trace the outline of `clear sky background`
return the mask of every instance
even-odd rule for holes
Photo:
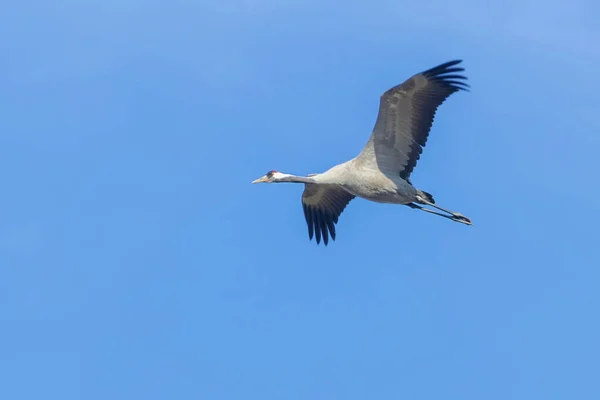
[[[2,6],[0,22],[0,399],[149,399],[258,400],[381,399],[468,400],[599,399],[600,353],[599,123],[600,3],[593,1],[343,1],[314,0],[262,1],[14,1]],[[250,185],[270,169],[296,174],[321,172],[358,154],[374,125],[380,93],[413,74],[454,58],[462,58],[473,91],[455,94],[441,107],[426,148],[413,176],[415,185],[434,194],[438,204],[472,217],[473,228],[404,207],[353,200],[339,220],[337,241],[326,248],[309,241],[300,202],[302,185]]]

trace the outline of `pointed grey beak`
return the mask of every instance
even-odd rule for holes
[[[266,175],[262,177],[253,181],[252,180],[252,184],[267,182],[268,179]]]

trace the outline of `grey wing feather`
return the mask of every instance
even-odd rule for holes
[[[339,186],[322,184],[305,184],[305,189],[302,195],[302,203],[310,240],[315,236],[318,245],[322,239],[325,245],[327,245],[330,237],[335,241],[336,235],[335,224],[337,224],[339,216],[351,200],[356,197]]]
[[[376,167],[382,171],[397,173],[404,179],[408,180],[419,159],[426,142],[438,107],[453,93],[460,90],[468,90],[468,86],[464,81],[467,77],[455,73],[465,71],[460,67],[453,67],[462,61],[454,60],[440,65],[415,75],[399,85],[388,90],[381,96],[379,111],[373,132],[366,146],[356,160],[371,167]]]

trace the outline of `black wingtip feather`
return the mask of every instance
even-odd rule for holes
[[[305,198],[311,198],[314,192],[307,195],[305,190],[302,201],[304,214],[308,228],[309,240],[315,239],[318,246],[322,241],[326,247],[330,241],[336,241],[336,226],[339,216],[343,211],[346,206],[355,196],[340,188],[324,188],[318,189],[325,191],[320,203],[312,204],[305,202]],[[309,187],[309,190],[314,190],[314,187]]]
[[[467,80],[467,77],[463,75],[458,75],[452,74],[448,75],[444,74],[444,75],[439,78],[441,78],[445,80],[452,79],[456,79]]]
[[[455,74],[458,72],[463,72],[465,69],[461,67],[453,67],[463,61],[461,60],[454,60],[441,64],[421,73],[428,78],[456,91],[458,90],[469,91],[470,86],[465,82],[461,81],[469,79],[465,75]]]
[[[316,240],[317,244],[320,244],[321,238],[321,227],[319,211],[315,209],[314,216],[314,224]]]
[[[452,60],[429,69],[423,72],[423,74],[428,76],[432,75],[436,75],[447,72],[459,72],[456,70],[460,69],[465,70],[461,67],[455,68],[449,68],[462,62],[461,58],[456,60]],[[454,70],[456,71],[451,71]]]
[[[338,216],[325,210],[311,207],[303,203],[303,208],[308,230],[309,240],[315,239],[319,245],[322,241],[326,247],[329,243],[329,239],[335,241],[336,237],[336,232],[335,225],[338,220]]]
[[[308,228],[309,240],[312,240],[314,235],[314,226],[313,221],[312,210],[307,206],[303,204],[303,206],[305,213],[305,217],[307,224]]]
[[[455,67],[453,68],[448,68],[444,69],[442,73],[447,74],[447,73],[460,72],[464,72],[465,70],[465,68],[461,67]]]
[[[326,217],[323,210],[321,209],[317,210],[319,221],[319,225],[318,223],[321,232],[321,236],[325,246],[327,246],[329,239],[328,234],[328,230],[326,222]]]
[[[330,234],[331,239],[335,241],[336,233],[335,229],[335,225],[331,219],[329,218],[326,219],[327,224]]]

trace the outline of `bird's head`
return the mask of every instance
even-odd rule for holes
[[[287,174],[286,174],[273,170],[272,170],[260,178],[255,180],[252,182],[253,184],[258,183],[267,183],[284,182],[287,177],[291,176]]]

